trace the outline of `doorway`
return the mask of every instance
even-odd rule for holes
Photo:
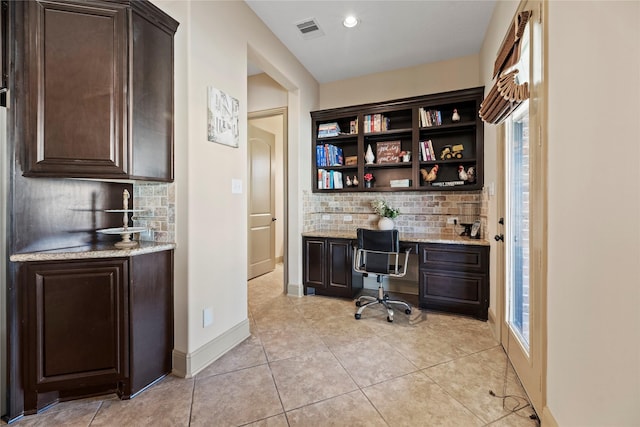
[[[274,270],[276,263],[285,263],[286,197],[286,172],[285,167],[287,132],[287,112],[284,108],[249,113],[248,126],[249,155],[248,198],[248,280]]]

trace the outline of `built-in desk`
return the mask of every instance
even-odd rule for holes
[[[421,308],[468,315],[487,321],[489,300],[489,243],[485,240],[471,239],[460,237],[444,238],[413,234],[400,234],[402,252],[409,246],[412,253],[418,254],[418,301]],[[363,283],[362,276],[354,271],[352,265],[353,248],[356,244],[356,231],[351,232],[303,232],[303,285],[307,295],[313,293],[321,295],[353,298],[362,291]]]

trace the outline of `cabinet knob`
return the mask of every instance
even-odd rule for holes
[[[498,234],[500,235],[495,235],[494,238],[496,241],[504,241],[504,237],[503,234]]]
[[[501,217],[498,222],[500,225],[504,225],[504,218]]]
[[[277,220],[278,219],[274,217],[270,220],[273,222]]]

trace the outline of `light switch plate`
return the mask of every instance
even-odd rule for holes
[[[238,179],[232,179],[231,188],[232,194],[242,194],[242,180]]]

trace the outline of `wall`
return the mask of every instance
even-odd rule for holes
[[[459,192],[444,191],[440,192],[352,193],[335,193],[331,194],[311,193],[306,194],[304,205],[305,217],[304,232],[316,231],[351,232],[355,235],[356,228],[376,228],[379,216],[372,211],[371,202],[380,199],[385,200],[390,206],[400,210],[400,214],[395,221],[396,228],[403,234],[415,233],[435,238],[454,238],[465,229],[459,225],[447,224],[447,219],[455,217],[463,219],[461,203],[470,203],[478,215],[473,215],[473,220],[481,216],[482,191]],[[482,217],[481,238],[486,224],[486,217]],[[345,216],[350,216],[351,220],[345,220]]]
[[[471,56],[384,72],[323,84],[320,88],[320,109],[325,109],[376,102],[468,88],[477,87],[482,85],[479,75],[479,58],[477,54]]]
[[[549,2],[548,37],[548,69],[549,97],[548,116],[549,182],[548,323],[547,398],[550,411],[560,426],[640,426],[638,399],[640,395],[640,171],[638,160],[640,155],[640,2],[602,2]]]
[[[220,2],[191,2],[155,0],[156,4],[180,22],[175,44],[175,102],[176,178],[175,182],[176,214],[175,333],[174,370],[179,374],[189,376],[194,374],[240,341],[248,334],[246,274],[247,252],[246,194],[231,194],[231,180],[240,179],[246,187],[247,165],[247,57],[287,89],[290,122],[288,138],[292,147],[289,151],[290,200],[288,240],[292,263],[288,266],[290,282],[301,284],[301,247],[302,215],[301,208],[302,188],[309,185],[309,178],[299,172],[304,158],[305,172],[310,153],[310,111],[318,106],[317,84],[311,76],[242,1]],[[206,86],[213,86],[238,99],[240,107],[240,142],[238,149],[206,141]],[[202,311],[209,306],[213,311],[213,326],[202,327]]]

